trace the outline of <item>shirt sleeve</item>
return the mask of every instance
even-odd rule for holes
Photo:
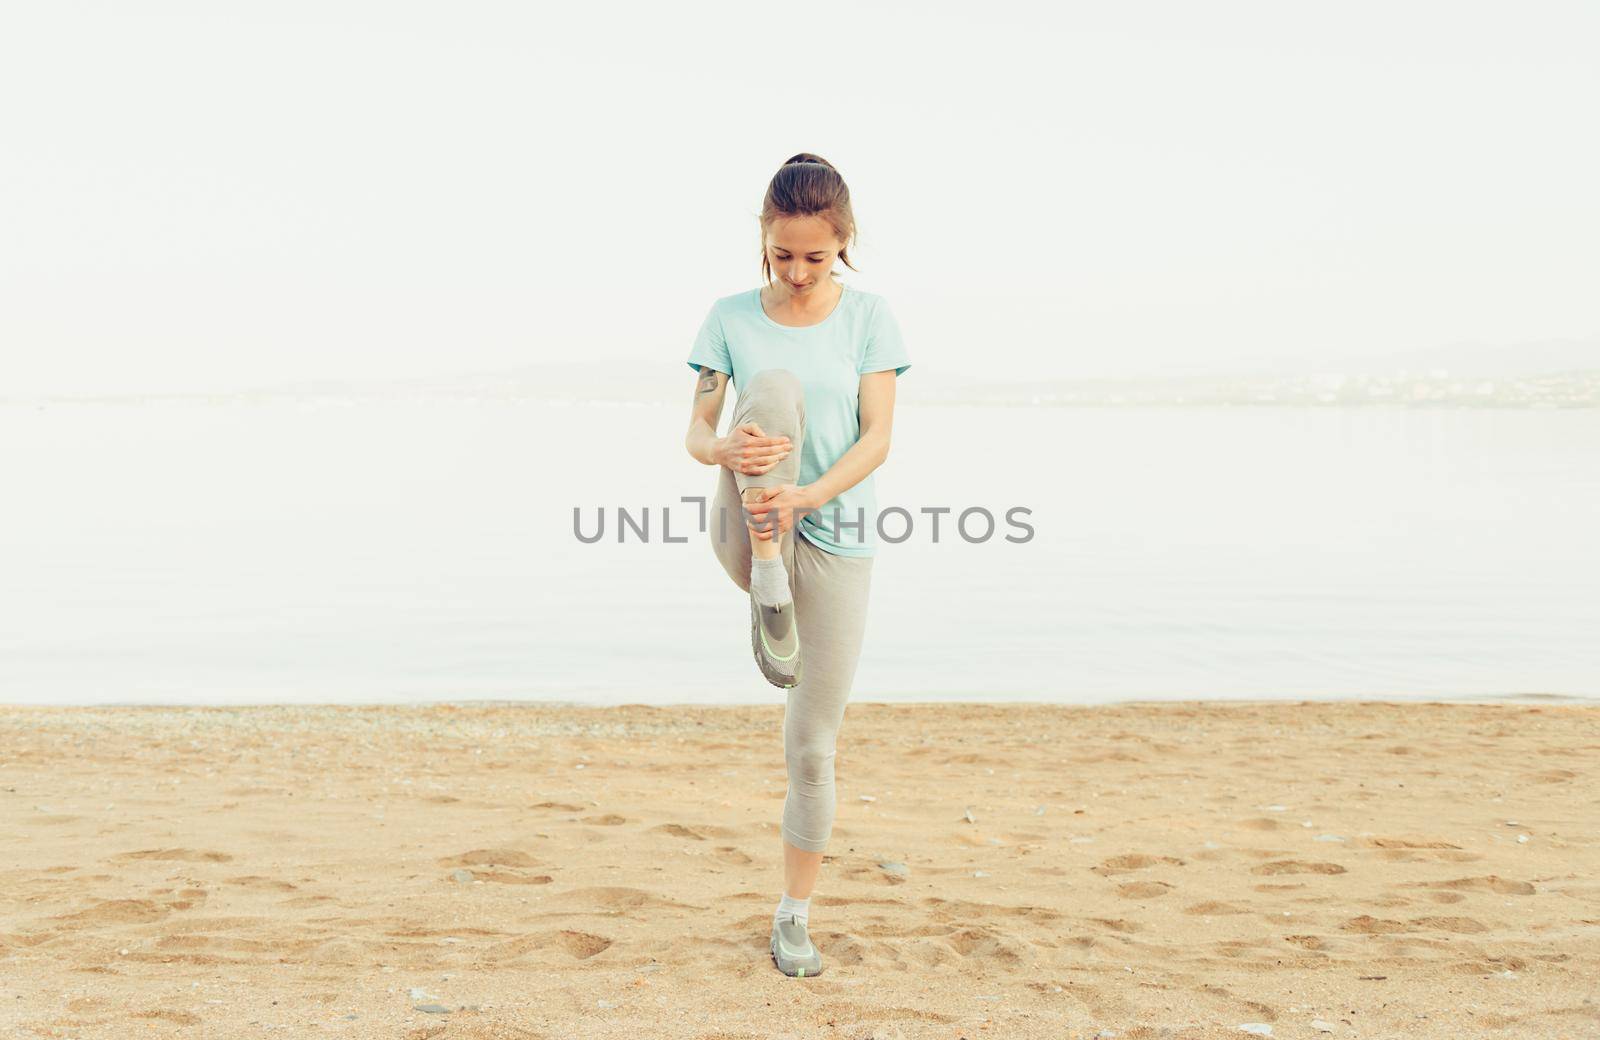
[[[899,325],[886,300],[880,298],[874,308],[858,373],[862,374],[893,369],[898,377],[911,367]]]
[[[717,305],[713,304],[706,316],[693,344],[687,360],[689,366],[697,373],[702,365],[732,376],[733,372],[730,353]]]

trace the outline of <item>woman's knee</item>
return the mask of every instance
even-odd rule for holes
[[[803,413],[804,393],[799,377],[789,369],[764,369],[751,378],[741,389],[737,413],[740,421],[757,421],[765,427],[770,424],[785,424],[789,418]],[[766,430],[769,436],[777,435],[773,430]]]
[[[791,779],[816,784],[824,784],[833,780],[836,749],[830,744],[808,743],[786,752],[786,759]]]
[[[787,393],[792,392],[797,394],[803,389],[799,378],[793,371],[782,368],[768,368],[760,371],[748,381],[744,389],[748,392],[758,387],[766,388]]]

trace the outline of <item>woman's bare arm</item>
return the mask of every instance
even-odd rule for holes
[[[860,432],[857,442],[848,449],[829,470],[811,484],[805,486],[805,496],[810,502],[809,508],[817,508],[864,479],[886,460],[890,446],[897,373],[893,369],[863,374],[860,378],[858,397]]]
[[[692,406],[690,423],[685,440],[686,448],[691,456],[704,465],[716,465],[717,426],[720,422],[729,375],[702,365],[699,370]]]
[[[726,436],[716,436],[729,375],[702,365],[698,375],[689,428],[685,437],[685,446],[689,453],[703,464],[723,466],[737,473],[756,475],[768,472],[790,453],[792,445],[788,435],[767,436],[755,421],[739,423]]]

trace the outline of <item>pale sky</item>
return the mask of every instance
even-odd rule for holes
[[[1600,88],[1600,8],[1588,3],[820,4],[418,4],[318,2],[8,5],[0,31],[0,394],[195,391],[299,379],[412,377],[568,360],[682,360],[711,300],[759,284],[756,212],[781,160],[802,149],[828,157],[850,183],[861,230],[850,283],[889,298],[920,371],[982,372],[985,379],[1120,374],[1253,354],[1317,360],[1465,341],[1508,343],[1600,333],[1600,142],[1592,129]]]

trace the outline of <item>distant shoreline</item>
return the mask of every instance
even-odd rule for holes
[[[1600,367],[1517,375],[1470,375],[1439,368],[1425,370],[1399,369],[1389,375],[1340,372],[1037,379],[962,383],[946,372],[929,372],[929,378],[910,377],[898,390],[898,403],[908,406],[1103,407],[1326,407],[1567,409],[1600,407]],[[212,391],[22,395],[0,397],[0,406],[196,404],[223,405],[286,403],[326,406],[421,401],[627,407],[683,406],[688,391],[674,380],[676,370],[668,366],[645,366],[619,371],[609,365],[541,366],[497,373],[396,380],[323,380]]]

